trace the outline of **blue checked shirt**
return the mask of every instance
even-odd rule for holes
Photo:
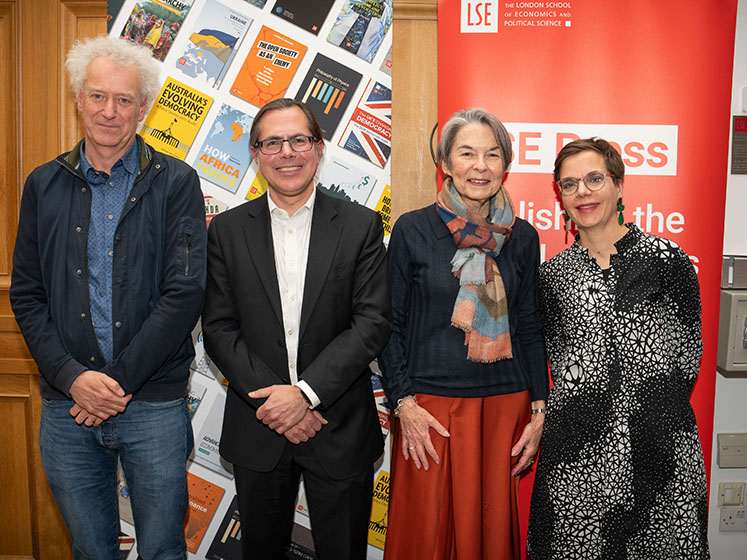
[[[114,254],[114,235],[128,195],[132,189],[139,169],[140,148],[138,142],[134,142],[121,159],[114,164],[110,175],[94,169],[85,157],[84,150],[81,150],[80,168],[91,188],[92,193],[87,251],[89,275],[89,288],[92,319],[96,335],[101,351],[107,362],[113,360],[112,289],[112,266]]]

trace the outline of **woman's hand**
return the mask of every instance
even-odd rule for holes
[[[450,437],[449,432],[425,409],[418,405],[414,398],[406,398],[400,406],[398,415],[401,425],[401,443],[403,455],[406,461],[411,456],[417,469],[423,467],[427,472],[429,468],[428,455],[437,464],[439,464],[439,457],[433,445],[430,435],[430,429],[434,429],[438,434],[444,437]]]
[[[532,414],[530,422],[526,425],[519,440],[513,447],[511,451],[511,457],[521,456],[511,472],[511,476],[516,476],[533,464],[539,447],[544,423],[545,413]],[[533,409],[541,408],[545,410],[546,406],[545,401],[535,401],[531,404]]]

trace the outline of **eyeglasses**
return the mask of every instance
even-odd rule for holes
[[[273,138],[266,140],[255,142],[254,147],[259,149],[264,155],[274,155],[280,153],[282,149],[283,143],[287,142],[294,152],[305,152],[310,150],[318,139],[314,136],[298,135],[293,137],[284,139],[278,138]]]
[[[580,180],[576,178],[567,178],[561,179],[558,183],[562,195],[570,195],[576,192],[581,180],[590,191],[598,191],[605,185],[607,177],[615,177],[611,174],[594,171],[589,173]]]

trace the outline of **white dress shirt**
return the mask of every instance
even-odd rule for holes
[[[312,409],[322,402],[311,387],[303,380],[298,379],[297,363],[301,309],[302,305],[308,256],[313,210],[316,194],[315,187],[311,195],[304,205],[291,216],[285,210],[278,207],[268,192],[268,203],[271,219],[271,226],[276,270],[280,294],[289,373],[292,384],[298,386],[310,401]]]

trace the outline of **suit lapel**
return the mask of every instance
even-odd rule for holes
[[[341,233],[340,227],[335,221],[337,212],[328,196],[317,190],[311,225],[311,231],[304,289],[299,337],[302,337],[323,287],[336,253]]]
[[[278,321],[283,324],[281,303],[275,263],[270,218],[267,200],[267,193],[253,204],[248,204],[248,220],[244,226],[244,235],[250,257],[253,262],[262,286],[268,297],[269,301]]]

